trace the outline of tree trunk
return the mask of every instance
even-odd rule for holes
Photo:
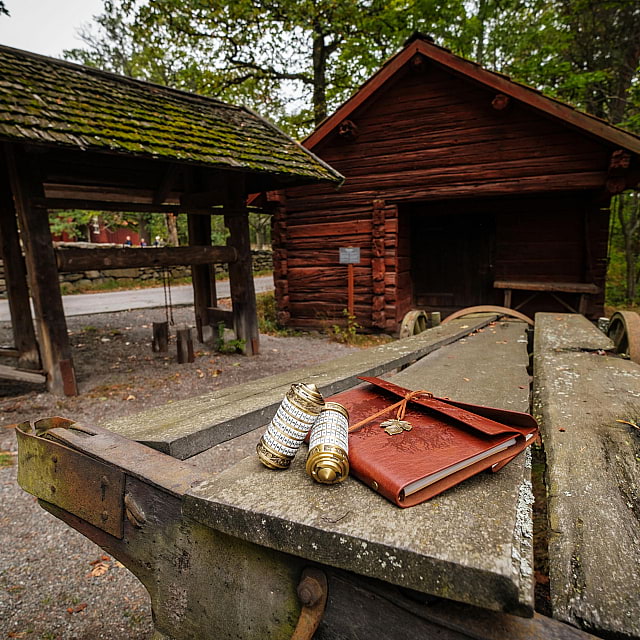
[[[324,35],[314,33],[312,58],[313,62],[313,99],[314,121],[316,127],[327,117],[326,92],[326,59],[327,55]]]
[[[174,246],[179,246],[179,242],[177,226],[176,215],[170,213],[166,215],[166,223],[168,235],[168,244]]]
[[[634,304],[637,292],[638,277],[637,268],[638,246],[640,243],[640,201],[636,194],[630,194],[626,196],[619,196],[616,204],[617,214],[623,238],[626,273],[626,297],[629,303]]]

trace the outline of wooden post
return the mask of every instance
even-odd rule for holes
[[[193,343],[191,335],[191,328],[186,328],[177,330],[177,360],[179,364],[195,362]]]
[[[29,282],[34,305],[42,362],[47,378],[47,387],[52,393],[74,395],[78,393],[68,336],[48,218],[47,210],[34,208],[31,203],[31,197],[44,197],[42,182],[35,162],[29,162],[25,155],[6,143],[5,150],[10,180],[24,247]]]
[[[238,181],[231,186],[232,190],[229,205],[234,213],[225,214],[225,223],[230,233],[227,243],[235,248],[238,254],[237,261],[229,265],[230,288],[234,321],[234,328],[237,338],[245,341],[244,351],[246,355],[257,355],[259,351],[259,334],[255,291],[253,278],[248,219],[243,181]]]
[[[347,265],[348,267],[348,299],[347,308],[349,316],[352,317],[354,316],[354,266],[351,262]]]
[[[11,317],[15,348],[18,353],[18,366],[27,369],[40,369],[41,365],[39,351],[34,328],[31,311],[29,293],[26,277],[26,269],[20,246],[14,202],[12,198],[7,169],[3,158],[0,154],[0,248],[4,265],[4,274]]]
[[[213,270],[209,264],[191,264],[192,282],[194,294],[194,307],[198,341],[202,343],[211,342],[214,334],[209,324],[208,307],[217,307],[217,297]],[[211,218],[206,216],[188,214],[188,223],[189,241],[190,245],[211,246]]]
[[[169,332],[169,326],[167,320],[162,322],[153,322],[152,329],[153,333],[152,338],[152,352],[168,352]]]

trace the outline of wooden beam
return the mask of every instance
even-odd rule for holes
[[[170,164],[166,168],[161,181],[153,196],[153,205],[162,205],[168,198],[172,188],[179,173],[179,168],[175,165]]]
[[[217,295],[215,285],[215,273],[212,269],[210,264],[201,264],[191,263],[192,283],[194,294],[194,306],[197,334],[197,339],[202,343],[208,343],[213,339],[214,335],[209,323],[207,308],[217,304]],[[189,242],[194,245],[211,245],[211,219],[208,217],[188,215],[188,224]]]
[[[223,210],[216,211],[213,207],[200,209],[170,204],[160,204],[104,200],[93,200],[81,198],[54,198],[34,197],[31,202],[31,206],[52,210],[76,209],[110,211],[121,211],[145,213],[188,213],[204,215],[223,215]]]
[[[257,355],[259,351],[259,334],[255,291],[253,278],[248,219],[248,214],[245,210],[244,215],[225,215],[225,223],[229,230],[230,235],[227,241],[229,245],[234,247],[238,253],[238,260],[229,266],[230,288],[234,318],[234,328],[237,338],[246,342],[244,350],[247,355]],[[231,208],[237,211],[243,207],[246,200],[246,196],[243,181],[238,179],[230,184],[229,190],[232,195]]]
[[[217,326],[219,322],[223,322],[226,328],[233,329],[234,326],[233,321],[233,312],[229,310],[216,307],[210,307],[208,310],[208,322],[214,329],[214,334],[217,334]]]
[[[0,365],[0,379],[8,379],[37,384],[43,384],[47,381],[47,377],[43,374],[30,371],[21,370],[7,365]]]
[[[43,367],[47,375],[47,386],[50,391],[57,394],[74,395],[78,393],[68,336],[47,212],[31,206],[31,198],[43,196],[42,182],[35,159],[5,143],[6,160],[24,246],[28,277],[34,305]]]
[[[97,249],[68,248],[55,250],[56,263],[59,271],[64,272],[98,269],[105,269],[170,266],[179,265],[207,265],[217,263],[234,263],[237,259],[237,252],[233,247],[221,246],[188,246],[184,247],[113,248]]]
[[[8,172],[4,158],[0,153],[0,249],[4,265],[5,280],[10,311],[15,350],[17,354],[20,367],[26,369],[41,369],[40,356],[32,317],[26,269],[20,244],[15,207],[11,193]]]

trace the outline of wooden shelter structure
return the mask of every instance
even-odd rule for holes
[[[275,213],[274,246],[276,289],[280,321],[293,326],[307,327],[340,322],[347,304],[347,266],[339,263],[339,247],[359,247],[361,261],[355,265],[355,316],[360,326],[394,333],[410,309],[440,310],[444,315],[468,306],[502,304],[528,313],[571,309],[595,318],[603,312],[609,221],[608,207],[611,196],[636,185],[640,177],[640,138],[456,55],[421,36],[414,37],[302,143],[347,178],[338,193],[329,185],[289,188],[279,194],[267,194]]]
[[[2,353],[18,358],[18,368],[40,371],[52,392],[76,394],[77,388],[58,281],[59,271],[149,266],[192,265],[196,320],[200,340],[205,326],[221,320],[233,327],[250,354],[258,352],[258,331],[250,252],[246,200],[248,193],[325,181],[340,182],[340,175],[258,115],[241,107],[10,48],[0,46],[0,231],[15,345]],[[188,213],[190,247],[147,249],[53,250],[47,211],[66,209]],[[229,263],[233,311],[218,309],[211,264]],[[223,215],[230,234],[227,246],[211,246],[211,215]],[[35,310],[35,328],[30,309],[30,296]]]

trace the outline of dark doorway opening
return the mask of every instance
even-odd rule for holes
[[[414,307],[429,310],[439,310],[445,315],[457,309],[484,304],[494,304],[496,297],[494,287],[495,217],[492,212],[472,213],[461,211],[460,202],[456,206],[457,212],[445,210],[454,208],[451,203],[425,203],[405,208],[400,215],[407,216],[407,225],[410,230],[410,268]]]

